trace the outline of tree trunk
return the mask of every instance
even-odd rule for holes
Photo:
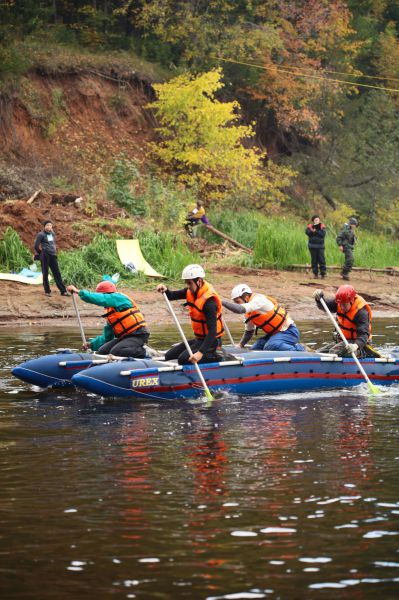
[[[235,240],[229,236],[216,229],[211,225],[204,225],[208,228],[207,229],[211,231],[217,235],[225,239],[231,243],[233,245],[249,253],[252,253],[252,250],[243,245]]]

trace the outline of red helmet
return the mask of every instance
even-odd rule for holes
[[[107,293],[111,293],[116,292],[116,287],[114,283],[110,281],[104,280],[99,283],[96,288],[96,292]]]
[[[356,290],[350,285],[342,285],[337,290],[335,298],[336,302],[345,303],[354,301],[356,296]]]

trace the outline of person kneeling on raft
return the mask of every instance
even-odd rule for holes
[[[91,349],[101,354],[114,354],[115,356],[135,358],[145,358],[147,354],[144,346],[147,342],[150,334],[144,317],[134,300],[124,294],[117,292],[115,284],[107,280],[103,280],[97,285],[95,293],[82,289],[81,291],[71,284],[67,288],[69,292],[78,294],[82,301],[104,307],[106,311],[103,316],[107,321],[102,334],[92,339],[84,345],[85,349]]]
[[[185,282],[186,287],[180,290],[172,291],[162,284],[157,286],[157,291],[165,294],[169,300],[186,300],[186,305],[188,309],[195,338],[187,341],[193,353],[191,358],[184,343],[178,343],[166,352],[165,361],[177,359],[179,364],[220,362],[223,358],[216,353],[221,344],[221,338],[224,333],[222,317],[222,304],[219,296],[214,289],[205,279],[205,272],[201,265],[191,264],[183,268],[182,278]]]
[[[353,351],[358,357],[378,357],[381,355],[371,346],[372,318],[372,314],[371,309],[367,302],[361,297],[351,285],[343,285],[338,288],[334,299],[324,299],[325,303],[330,311],[336,314],[339,326],[348,343],[346,346],[343,341],[338,342],[336,340],[319,348],[318,352],[334,353],[340,356],[351,356]],[[313,296],[319,309],[325,310],[320,302],[320,298],[324,298],[324,291],[319,289],[314,292]]]
[[[232,302],[223,300],[222,305],[234,313],[245,314],[245,331],[238,345],[243,348],[249,341],[256,330],[261,329],[265,334],[252,345],[251,350],[284,351],[303,351],[304,347],[299,343],[300,333],[287,311],[273,298],[259,293],[255,293],[245,284],[239,284],[233,288],[231,295]]]

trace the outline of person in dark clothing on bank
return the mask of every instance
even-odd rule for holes
[[[35,254],[33,258],[35,260],[40,259],[42,271],[44,292],[46,296],[51,296],[51,291],[48,277],[49,273],[49,269],[51,269],[56,284],[62,296],[70,296],[62,279],[58,264],[56,249],[56,237],[53,228],[52,221],[46,220],[43,224],[43,230],[37,234],[34,245]]]
[[[355,217],[351,217],[343,226],[336,238],[336,241],[339,247],[340,251],[344,253],[345,258],[342,270],[342,277],[345,281],[350,279],[349,274],[353,267],[354,261],[353,252],[357,239],[355,234],[355,230],[358,226],[358,221]]]
[[[326,227],[321,221],[319,215],[314,215],[311,220],[311,222],[306,228],[305,232],[309,239],[308,242],[308,246],[311,257],[311,267],[315,278],[318,278],[320,272],[321,279],[326,277],[325,243]]]
[[[356,291],[351,285],[343,285],[338,288],[334,299],[325,299],[323,290],[316,290],[313,295],[316,301],[317,306],[320,310],[324,310],[319,298],[323,298],[328,308],[332,313],[336,313],[338,323],[343,334],[348,343],[346,346],[343,341],[336,341],[326,344],[317,350],[320,352],[335,353],[341,356],[351,356],[352,351],[359,357],[378,357],[381,355],[371,346],[372,328],[372,313],[369,305]]]
[[[187,287],[176,291],[171,291],[163,284],[157,285],[157,291],[165,294],[169,300],[185,300],[191,320],[191,324],[195,337],[188,342],[193,353],[190,357],[184,343],[177,344],[167,351],[165,355],[165,360],[177,359],[179,364],[218,362],[224,359],[216,353],[221,344],[221,338],[224,332],[222,316],[222,305],[220,297],[205,279],[204,269],[199,265],[193,264],[183,268],[182,277]]]

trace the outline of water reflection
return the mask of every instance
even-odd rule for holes
[[[154,403],[99,399],[93,395],[70,391],[38,393],[10,377],[9,370],[15,363],[65,344],[66,332],[28,332],[0,336],[0,430],[1,489],[0,592],[6,599],[91,597],[152,598],[332,598],[338,589],[342,598],[396,598],[399,574],[398,543],[399,486],[397,475],[399,456],[397,437],[399,418],[397,386],[371,404],[363,389],[254,398],[224,397],[208,408],[182,402]],[[399,333],[389,321],[376,322],[377,333],[397,346]],[[160,331],[155,345],[166,346],[176,336],[172,328],[164,339]],[[77,348],[80,338],[67,333]],[[302,331],[311,331],[304,323]]]

